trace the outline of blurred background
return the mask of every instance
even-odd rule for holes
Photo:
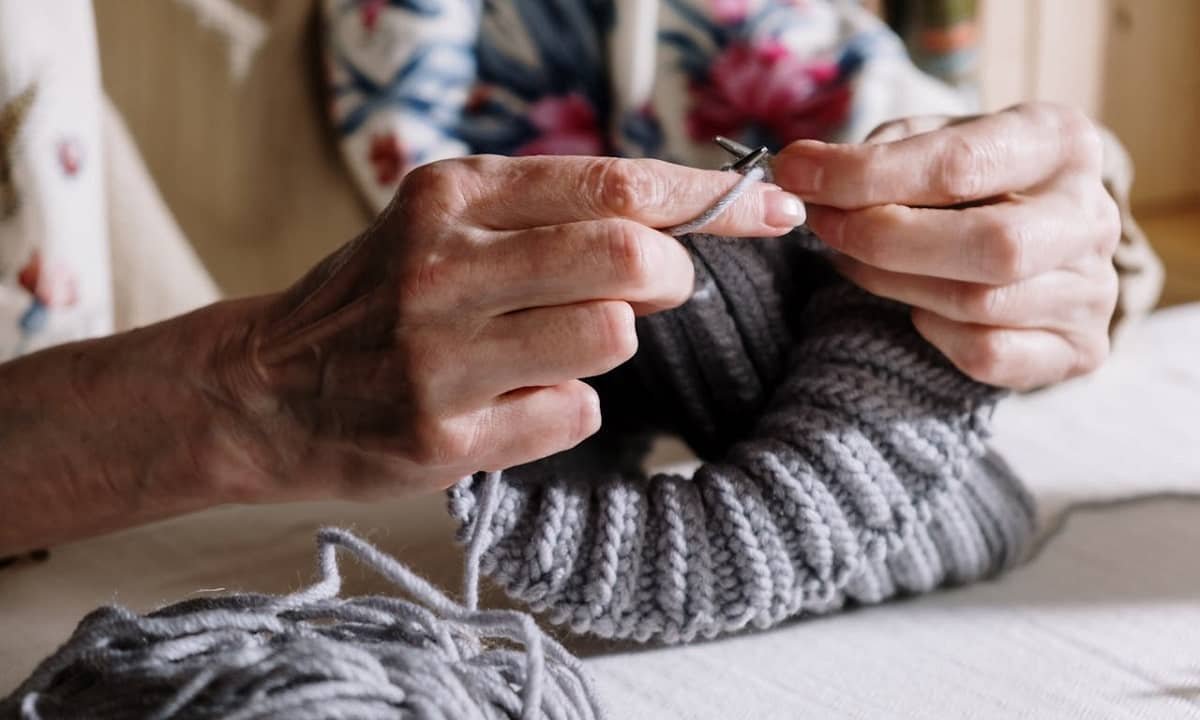
[[[233,295],[283,288],[327,252],[362,229],[369,215],[343,168],[323,119],[315,0],[239,0],[239,5],[262,21],[269,31],[245,78],[235,82],[228,69],[226,40],[203,26],[179,3],[156,0],[95,0],[104,85],[125,118],[168,205],[221,287]],[[983,110],[998,109],[1025,99],[1053,100],[1079,106],[1113,130],[1133,155],[1137,175],[1133,188],[1134,212],[1167,266],[1163,305],[1200,299],[1200,3],[1196,0],[876,0],[872,4],[902,32],[918,64],[977,98]]]

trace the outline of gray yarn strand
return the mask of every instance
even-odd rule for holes
[[[755,166],[740,176],[736,183],[715,203],[694,219],[663,230],[667,234],[674,236],[679,236],[693,233],[706,226],[726,211],[752,184],[761,180],[765,177],[766,173],[762,167]]]
[[[0,716],[36,720],[71,718],[182,720],[219,717],[240,720],[287,718],[435,719],[556,718],[587,720],[604,717],[596,693],[578,660],[539,630],[530,615],[513,611],[477,611],[455,602],[405,566],[347,531],[327,528],[318,534],[318,582],[286,597],[245,594],[185,601],[142,616],[120,607],[103,607],[84,618],[70,639],[0,705]],[[384,597],[340,598],[339,548],[413,597],[413,601]]]

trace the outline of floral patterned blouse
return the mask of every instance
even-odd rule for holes
[[[715,133],[776,148],[798,138],[857,141],[882,121],[908,115],[970,111],[965,96],[917,69],[894,33],[859,0],[319,0],[324,22],[323,40],[332,121],[353,178],[374,208],[384,207],[407,170],[433,160],[480,152],[516,155],[559,153],[652,156],[701,167],[717,167],[727,159],[710,141]],[[102,95],[91,3],[0,0],[0,362],[51,345],[112,332],[114,281],[111,271],[106,203],[115,189],[104,186],[101,122]],[[959,84],[973,64],[973,2],[961,0],[887,0],[888,10],[908,8],[897,21],[923,68]],[[1105,179],[1123,210],[1123,237],[1114,262],[1122,280],[1117,318],[1141,315],[1153,305],[1163,273],[1128,211],[1129,158],[1110,141]]]
[[[774,149],[799,138],[858,140],[883,120],[915,112],[962,112],[963,98],[913,67],[902,41],[874,14],[852,0],[324,0],[327,68],[333,121],[355,179],[375,208],[385,206],[406,170],[430,161],[472,153],[616,155],[659,158],[699,166],[717,167],[726,159],[710,140],[718,134]]]

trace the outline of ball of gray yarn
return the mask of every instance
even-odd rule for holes
[[[0,701],[0,717],[45,720],[89,718],[100,720],[286,719],[491,720],[502,718],[584,720],[603,716],[596,696],[578,661],[538,629],[529,615],[511,611],[477,611],[454,602],[392,558],[344,530],[326,529],[318,534],[320,581],[301,592],[284,596],[244,594],[188,600],[142,616],[122,607],[103,607],[85,616],[69,640],[8,698]],[[339,546],[413,596],[415,602],[391,597],[339,598],[340,575],[335,552]]]
[[[752,627],[765,628],[798,614],[830,612],[849,602],[869,603],[989,576],[1021,559],[1033,531],[1033,510],[1023,487],[986,444],[993,407],[1003,393],[965,377],[913,329],[906,306],[873,297],[835,276],[809,236],[747,241],[692,234],[682,240],[694,254],[696,294],[684,307],[638,320],[639,352],[630,364],[598,380],[606,429],[571,451],[499,474],[477,475],[450,489],[450,512],[462,525],[461,538],[485,538],[479,567],[512,596],[576,633],[679,643]],[[705,462],[692,477],[645,473],[640,466],[655,434],[680,435]]]

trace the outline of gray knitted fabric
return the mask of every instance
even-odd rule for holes
[[[84,618],[69,640],[6,699],[0,699],[0,717],[27,720],[196,720],[214,718],[229,720],[323,720],[334,718],[365,720],[498,720],[502,718],[585,720],[604,717],[595,692],[579,661],[539,629],[529,615],[511,611],[481,611],[456,603],[392,558],[344,530],[326,529],[318,534],[320,581],[287,597],[247,594],[188,600],[143,616],[121,607],[102,607]],[[408,593],[416,602],[390,597],[338,598],[341,580],[335,552],[340,547]]]
[[[914,331],[906,307],[868,295],[835,276],[807,236],[748,241],[692,234],[682,240],[693,253],[697,276],[695,297],[682,308],[638,320],[639,352],[630,364],[598,380],[606,429],[571,451],[499,474],[477,475],[450,489],[450,512],[462,525],[461,538],[485,538],[480,568],[511,595],[577,633],[673,643],[754,627],[765,628],[797,614],[829,612],[850,601],[868,603],[986,577],[1020,560],[1033,530],[1032,502],[1002,460],[985,447],[990,417],[1001,392],[966,378]],[[681,435],[705,462],[692,478],[663,474],[648,477],[640,466],[655,433]]]

